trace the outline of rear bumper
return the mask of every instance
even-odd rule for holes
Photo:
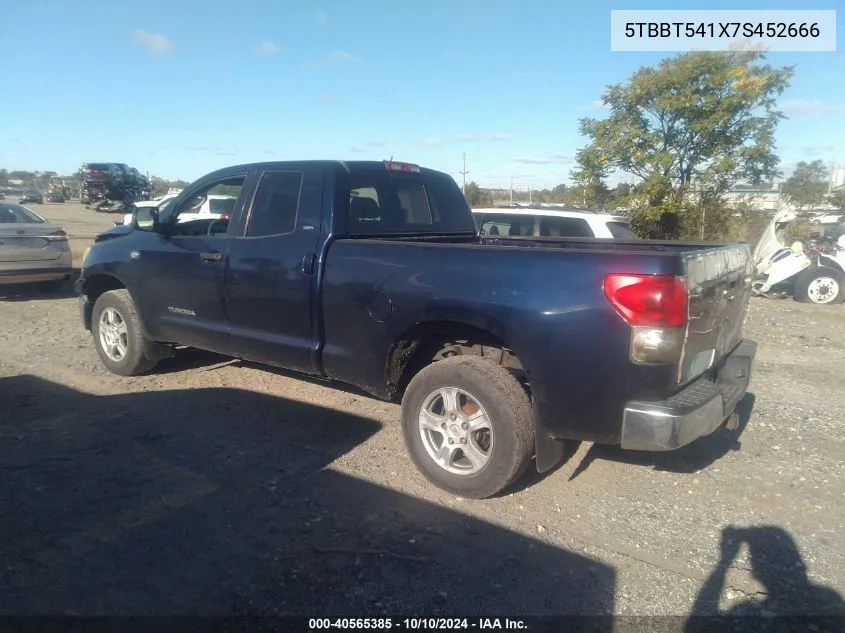
[[[752,361],[756,353],[756,343],[745,339],[726,357],[715,371],[715,376],[705,376],[695,381],[670,399],[663,401],[630,401],[624,407],[621,444],[623,449],[651,451],[667,451],[676,449],[716,430],[734,413],[737,405],[746,393],[750,378]]]

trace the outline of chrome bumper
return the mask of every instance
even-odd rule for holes
[[[734,413],[737,405],[745,394],[750,380],[751,367],[756,351],[756,343],[745,339],[717,366],[712,375],[706,375],[687,386],[679,393],[665,401],[630,401],[624,408],[621,443],[623,449],[650,451],[667,451],[676,449],[716,430]]]

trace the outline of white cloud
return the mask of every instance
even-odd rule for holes
[[[507,141],[513,139],[513,135],[505,133],[494,133],[490,135],[489,140],[494,141]]]
[[[341,50],[336,50],[331,52],[329,56],[331,60],[342,62],[351,62],[355,60],[355,58],[352,54],[347,51]]]
[[[354,147],[350,148],[351,153],[352,152],[361,154],[366,153],[370,150],[368,150],[364,148],[357,147]]]
[[[460,141],[471,141],[476,139],[476,135],[471,133],[461,133],[463,134],[457,134],[456,139]]]
[[[515,158],[513,162],[528,164],[542,165],[551,164],[557,164],[572,163],[572,157],[567,155],[556,154],[547,157],[537,156],[527,156]]]
[[[165,36],[161,34],[151,33],[142,29],[135,29],[132,33],[132,37],[133,41],[151,52],[159,54],[169,52],[173,47],[172,42]]]
[[[254,53],[259,56],[267,56],[272,55],[277,53],[281,50],[278,46],[273,43],[269,41],[263,41],[262,43],[254,48]]]
[[[424,147],[429,147],[433,148],[436,147],[440,147],[443,143],[438,139],[434,138],[430,138],[419,142],[418,145]]]
[[[317,24],[322,26],[328,23],[329,15],[325,12],[320,12],[316,13],[314,19]]]
[[[812,100],[796,99],[782,102],[778,104],[779,109],[788,117],[808,117],[829,116],[837,114],[841,111],[841,107],[837,105],[820,100]]]

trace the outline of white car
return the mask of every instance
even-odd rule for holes
[[[630,219],[624,216],[597,213],[575,210],[510,208],[480,208],[471,210],[482,236],[501,236],[624,239],[636,238],[630,228]]]
[[[824,225],[837,224],[845,220],[845,215],[838,213],[829,213],[820,215],[812,217],[810,221],[812,225]]]
[[[171,200],[177,197],[180,191],[177,191],[149,200],[138,201],[132,204],[132,209],[124,215],[123,222],[124,225],[131,225],[132,221],[132,216],[135,209],[140,208],[158,207],[162,208]]]
[[[181,223],[206,217],[220,217],[224,215],[230,215],[237,199],[235,196],[210,194],[205,197],[202,202],[190,212],[180,214],[177,222]],[[179,193],[173,193],[153,200],[136,202],[133,206],[139,208],[159,207],[159,212],[164,210],[169,202],[177,197]],[[131,226],[133,213],[129,212],[124,217],[123,224]]]

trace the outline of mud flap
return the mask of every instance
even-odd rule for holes
[[[565,441],[552,437],[543,424],[543,423],[535,402],[532,406],[534,421],[535,449],[535,462],[538,473],[543,473],[549,471],[561,462],[565,453]]]

